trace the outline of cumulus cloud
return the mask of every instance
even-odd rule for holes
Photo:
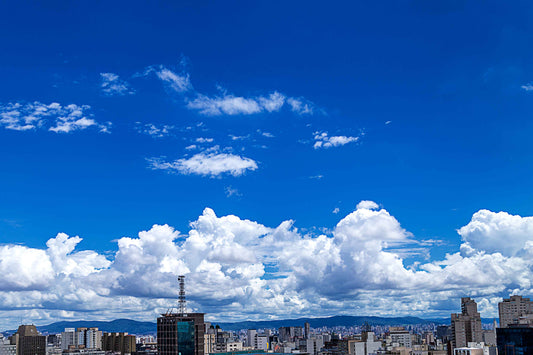
[[[166,170],[170,172],[175,172],[187,175],[191,174],[214,177],[225,175],[239,176],[244,174],[248,170],[253,171],[258,168],[257,163],[252,159],[233,154],[220,152],[216,150],[208,150],[194,155],[192,157],[179,159],[174,161],[166,161],[160,158],[152,158],[148,159],[150,168],[156,170]]]
[[[463,240],[471,247],[477,250],[483,250],[487,252],[494,253],[499,252],[507,256],[513,256],[525,253],[531,249],[533,238],[533,217],[523,217],[502,212],[497,213],[486,210],[480,210],[474,214],[470,222],[458,230]]]
[[[118,96],[131,95],[135,93],[135,92],[126,81],[120,79],[118,75],[113,73],[100,73],[101,81],[101,89],[103,93],[107,96]]]
[[[371,210],[378,209],[379,207],[379,205],[373,201],[365,200],[363,200],[357,204],[356,209],[367,209]]]
[[[207,207],[195,222],[190,223],[188,232],[182,233],[167,225],[155,225],[133,237],[123,237],[117,240],[117,249],[106,257],[95,251],[77,249],[83,239],[61,233],[47,242],[44,249],[13,245],[0,245],[0,271],[4,278],[0,286],[1,324],[6,324],[23,315],[34,320],[92,317],[108,319],[123,317],[152,320],[169,306],[177,296],[176,275],[187,275],[187,290],[190,309],[206,312],[211,319],[228,320],[263,318],[265,314],[281,318],[313,315],[317,316],[334,315],[349,309],[355,314],[446,316],[459,309],[459,298],[466,295],[473,296],[483,308],[484,316],[496,316],[497,301],[513,291],[527,294],[533,292],[532,257],[531,250],[533,235],[529,234],[530,218],[481,210],[474,215],[472,221],[459,230],[464,242],[458,251],[436,260],[408,265],[403,257],[416,241],[411,233],[404,229],[395,217],[372,201],[362,201],[354,211],[341,218],[330,233],[320,235],[306,234],[299,231],[292,220],[287,220],[272,228],[234,215],[218,216]],[[518,241],[511,248],[505,249],[509,239]]]
[[[19,102],[4,104],[0,104],[0,125],[7,129],[21,131],[40,129],[45,129],[59,133],[68,133],[73,131],[82,130],[92,127],[99,129],[100,132],[109,132],[111,122],[99,123],[94,120],[89,112],[91,107],[88,105],[83,105],[79,106],[75,104],[63,105],[55,103],[46,104],[36,101],[31,103],[19,103]]]
[[[360,137],[346,136],[328,136],[328,132],[314,132],[314,138],[315,142],[313,147],[314,149],[325,148],[336,147],[359,141]]]

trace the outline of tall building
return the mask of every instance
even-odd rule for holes
[[[130,354],[136,352],[136,337],[133,335],[128,335],[128,333],[122,332],[116,332],[110,333],[104,332],[102,338],[102,350],[109,352],[119,352],[123,355],[126,354]]]
[[[468,297],[463,297],[461,300],[461,307],[462,313],[458,314],[451,314],[451,340],[452,348],[463,348],[467,347],[468,342],[483,342],[483,337],[480,313],[477,312],[477,305],[475,301]]]
[[[533,328],[529,326],[511,325],[510,327],[497,329],[497,339],[498,355],[510,355],[533,354]]]
[[[282,342],[288,341],[286,342],[293,342],[297,339],[302,339],[303,337],[303,328],[301,327],[281,327],[278,329],[279,339]]]
[[[157,342],[159,355],[204,355],[204,313],[166,313],[157,319]]]
[[[306,322],[304,324],[305,339],[309,339],[310,337],[310,323]]]
[[[516,323],[520,317],[525,316],[529,314],[533,314],[533,302],[528,298],[524,298],[518,295],[512,295],[509,299],[505,299],[498,304],[499,314],[499,320],[501,328],[505,328],[509,326],[509,324]]]
[[[46,355],[46,336],[40,335],[34,325],[21,325],[13,336],[12,339],[12,344],[16,345],[16,351],[17,355]]]

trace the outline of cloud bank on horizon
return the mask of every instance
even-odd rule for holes
[[[406,265],[402,255],[424,243],[403,228],[395,217],[372,201],[361,201],[353,212],[342,218],[328,235],[313,235],[300,232],[292,220],[286,220],[276,227],[271,227],[233,215],[219,217],[209,207],[191,224],[187,234],[182,234],[169,225],[156,225],[134,237],[121,237],[117,242],[118,249],[108,256],[91,250],[80,250],[82,238],[61,233],[48,240],[44,249],[8,244],[0,246],[0,272],[4,279],[0,287],[1,327],[13,326],[12,315],[23,315],[39,324],[61,319],[113,319],[121,317],[151,320],[170,306],[175,306],[177,294],[176,276],[186,274],[189,308],[209,314],[210,318],[225,321],[306,316],[325,316],[337,314],[398,316],[402,315],[443,316],[457,309],[457,298],[468,295],[477,299],[482,316],[497,316],[497,304],[503,296],[516,293],[529,294],[533,291],[533,218],[483,210],[476,212],[469,223],[458,230],[463,242],[457,252],[447,255],[444,259]]]

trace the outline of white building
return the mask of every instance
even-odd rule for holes
[[[403,327],[390,327],[389,329],[391,341],[391,345],[394,347],[399,347],[412,348],[411,334]]]
[[[265,335],[259,335],[256,337],[257,341],[257,345],[256,349],[260,350],[264,350],[265,352],[269,350],[269,337]]]

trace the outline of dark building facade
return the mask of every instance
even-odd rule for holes
[[[17,355],[46,355],[46,336],[40,335],[34,325],[21,325],[13,336],[12,339],[12,343],[16,344],[17,348]]]
[[[497,328],[497,339],[498,355],[520,355],[533,354],[533,328],[525,326],[524,327],[516,326],[512,326],[507,328]]]
[[[166,313],[157,319],[157,342],[159,355],[204,355],[204,313],[186,313],[182,314],[172,313]]]

